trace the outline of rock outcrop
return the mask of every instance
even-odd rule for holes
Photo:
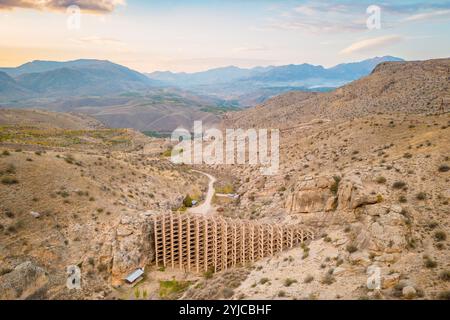
[[[17,266],[10,272],[0,277],[0,300],[27,299],[31,299],[40,294],[45,294],[46,289],[45,289],[49,281],[48,276],[44,269],[43,269],[31,262],[27,261]]]
[[[112,252],[112,272],[113,284],[119,284],[123,276],[137,268],[142,267],[154,260],[154,238],[151,214],[143,213],[135,216],[129,215],[125,215],[121,218],[120,222],[115,231],[115,237],[113,241]]]

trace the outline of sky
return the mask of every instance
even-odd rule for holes
[[[247,68],[261,66],[309,63],[328,67],[345,62],[357,61],[378,56],[391,55],[410,60],[450,57],[450,1],[435,0],[425,1],[406,0],[388,1],[342,0],[303,1],[237,0],[56,0],[0,0],[0,67],[12,67],[34,60],[51,60],[62,61],[86,58],[110,60],[142,72],[162,71],[193,72],[231,65]]]

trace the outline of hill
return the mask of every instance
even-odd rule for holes
[[[449,96],[449,81],[450,59],[439,59],[420,62],[389,62],[380,64],[370,75],[330,92],[324,93],[291,92],[276,97],[253,109],[227,115],[227,124],[239,127],[263,126],[261,127],[286,127],[293,126],[310,121],[316,118],[333,119],[350,119],[378,113],[435,113],[441,108],[443,97]]]

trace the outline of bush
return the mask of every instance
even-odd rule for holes
[[[444,281],[450,281],[450,270],[445,270],[440,273],[439,278]]]
[[[408,159],[412,158],[412,154],[410,153],[406,153],[402,156],[407,159]]]
[[[278,297],[285,297],[286,295],[285,291],[282,290],[278,292]]]
[[[426,193],[422,192],[420,192],[416,195],[416,199],[419,200],[425,200],[427,197]]]
[[[289,278],[288,278],[284,280],[284,283],[283,281],[284,286],[288,287],[295,283],[297,283],[297,280]]]
[[[18,180],[15,178],[8,177],[4,177],[3,179],[2,177],[2,181],[1,179],[2,184],[9,185],[13,185],[18,183]]]
[[[209,270],[205,272],[204,273],[203,275],[205,279],[210,279],[212,278],[214,274],[214,270],[210,268],[211,269],[207,269]]]
[[[3,156],[9,156],[10,154],[11,153],[7,150],[4,150],[2,153]]]
[[[436,231],[434,235],[435,240],[438,241],[445,241],[447,237],[445,232],[443,231]]]
[[[191,199],[190,195],[186,195],[186,196],[183,201],[183,206],[187,208],[193,207],[192,206],[192,197]]]
[[[430,269],[433,268],[437,267],[437,265],[436,261],[435,261],[428,257],[426,257],[425,260],[424,265],[425,263],[425,267],[430,268]]]
[[[314,279],[315,278],[311,275],[309,275],[304,279],[304,283],[306,284],[311,283]]]
[[[334,181],[333,183],[330,187],[330,191],[335,195],[337,194],[339,188],[340,180],[341,182],[341,177],[337,176],[335,176],[333,177]]]
[[[270,280],[267,278],[261,278],[259,282],[261,284],[265,284],[269,282]]]
[[[385,177],[381,176],[377,178],[376,181],[377,183],[382,184],[386,183],[386,181],[387,181]]]
[[[353,253],[357,251],[358,250],[356,246],[351,244],[350,244],[348,245],[347,245],[346,249],[349,253]]]
[[[407,200],[406,196],[403,195],[399,197],[398,201],[401,203],[406,203],[407,201]]]
[[[407,184],[403,181],[397,181],[393,183],[392,187],[395,189],[401,189],[405,187],[406,185]]]
[[[438,172],[448,172],[450,169],[450,167],[446,164],[442,164],[444,165],[440,165],[438,170],[440,171]]]

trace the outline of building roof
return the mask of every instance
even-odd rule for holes
[[[144,273],[143,269],[139,268],[137,269],[126,277],[125,280],[130,283],[132,283],[134,282],[141,277]]]

